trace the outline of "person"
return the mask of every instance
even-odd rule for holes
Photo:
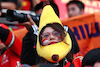
[[[80,15],[83,15],[84,13],[84,4],[80,1],[71,1],[66,4],[68,15],[69,18],[72,17]]]
[[[36,55],[36,50],[35,50],[36,45],[33,45],[36,44],[36,40],[37,40],[37,38],[36,35],[32,35],[34,29],[34,26],[31,27],[32,24],[34,24],[34,23],[26,22],[24,24],[29,31],[23,39],[23,46],[22,45],[21,62],[22,64],[29,64],[29,65],[34,65],[34,63],[33,62],[36,62],[34,60],[35,59],[35,55]],[[73,42],[72,43],[73,46],[72,46],[72,49],[71,52],[72,54],[74,54],[76,53],[79,52],[79,48],[76,40],[74,35],[70,29],[70,28],[67,27],[67,26],[64,26],[65,29],[66,29],[67,32],[69,33],[69,35],[70,35],[71,39]],[[33,47],[33,49],[32,48],[30,50],[28,50],[29,48],[28,47]],[[26,26],[28,24],[30,23],[30,25],[29,26]],[[33,53],[29,53],[29,52],[33,52]],[[30,28],[27,28],[27,27],[30,27]],[[27,45],[27,44],[30,44],[30,45]],[[36,26],[35,27],[37,29]],[[27,52],[27,50],[29,51]],[[33,53],[35,53],[34,55]],[[30,61],[30,63],[28,61]],[[30,20],[30,17],[29,20]],[[35,41],[35,42],[32,41]],[[35,38],[33,39],[33,38]],[[33,44],[33,43],[35,43]],[[29,55],[29,54],[31,54]],[[59,14],[58,14],[59,15]],[[32,21],[32,20],[31,20]],[[34,47],[33,47],[34,46]],[[32,50],[31,50],[32,49]],[[29,53],[29,54],[28,53]],[[31,58],[31,59],[30,59]],[[32,63],[31,63],[32,62]]]
[[[64,28],[58,23],[50,23],[48,24],[42,28],[39,35],[39,39],[40,45],[45,46],[46,46],[58,43],[63,41],[65,43],[66,43],[67,46],[69,44],[65,41],[64,41],[64,37],[65,39],[66,35],[69,35],[64,32]],[[58,59],[59,55],[54,55],[54,59],[52,55],[52,60],[57,61],[59,58]],[[56,45],[55,49],[57,47]],[[46,62],[45,60],[44,64]],[[51,50],[50,52],[52,52]],[[38,44],[38,43],[37,42],[37,44]],[[63,45],[63,44],[62,43],[62,45]],[[38,46],[37,45],[37,47],[38,47]],[[48,50],[49,50],[49,49],[48,48]],[[66,48],[66,50],[67,50],[67,49]],[[45,50],[45,52],[46,52],[46,51]],[[58,58],[55,58],[56,57]]]
[[[31,4],[31,10],[30,8],[31,11],[35,9],[32,9],[39,3],[41,2],[38,0],[30,0]]]
[[[57,36],[56,39],[57,41],[56,42],[60,42],[61,41],[64,40],[64,37],[63,34],[66,34],[64,33],[64,30],[62,26],[60,26],[60,24],[56,24],[56,23],[53,25],[51,24],[50,26],[57,27],[58,29],[57,31],[59,31],[60,34],[62,30],[63,34],[60,35],[63,36],[61,40],[60,37],[59,37],[60,40],[57,39]],[[70,49],[71,49],[71,44],[69,44],[69,48],[67,49],[66,48],[63,48],[63,49],[68,50],[67,53],[69,52]],[[44,63],[43,60],[39,59],[38,61],[39,61],[40,64],[42,62]],[[55,31],[54,35],[55,34],[55,37],[57,35],[58,32]],[[71,43],[70,38],[68,43]],[[41,28],[41,24],[40,24],[39,28]],[[54,29],[51,29],[51,32],[52,32],[52,30],[54,31]],[[34,33],[35,35],[39,33]],[[65,56],[66,55],[66,53],[64,53],[65,55],[62,56]],[[53,59],[55,61],[55,58]],[[51,43],[53,43],[53,41]],[[59,27],[56,26],[59,26]],[[59,29],[60,29],[60,32]],[[67,36],[68,36],[68,33]],[[57,56],[60,57],[60,56]],[[58,58],[57,61],[58,61]],[[59,28],[59,27],[61,27]],[[67,43],[67,42],[65,41]],[[54,57],[56,57],[54,56]],[[61,29],[60,28],[61,28]],[[35,31],[35,30],[34,31]],[[66,36],[66,35],[65,35]],[[36,36],[37,37],[37,36]],[[67,38],[67,37],[66,37]],[[51,39],[50,39],[51,40]],[[38,43],[37,43],[38,44]],[[60,44],[61,45],[61,44]],[[67,44],[68,45],[68,44]],[[51,52],[51,51],[50,52]],[[66,52],[66,51],[65,51]],[[40,61],[39,60],[40,60]],[[55,63],[56,64],[56,63]],[[61,67],[62,67],[62,66]]]
[[[82,61],[82,67],[100,67],[100,48],[96,48],[98,49],[93,49],[88,52],[84,57]]]
[[[33,24],[32,26],[30,24],[31,28],[28,28],[29,32],[26,35],[23,40],[23,38],[22,53],[21,53],[21,62],[22,64],[29,64],[30,65],[38,64],[39,62],[36,63],[37,60],[35,60],[38,55],[37,55],[37,53],[35,52],[36,50],[34,49],[34,44],[36,44],[36,41],[37,41],[38,27],[36,25],[34,25],[34,23],[32,23],[33,22],[31,18],[29,18],[29,16],[28,17],[32,25]],[[66,31],[68,31],[68,27],[65,27]],[[75,48],[77,50],[75,52],[79,51],[76,48],[78,47]],[[75,43],[73,38],[73,43]],[[28,40],[31,40],[31,42],[29,42]],[[27,27],[29,27],[28,25]],[[32,35],[34,33],[34,35]],[[32,41],[34,42],[32,43]],[[29,45],[29,44],[31,44]],[[31,49],[29,50],[29,49]],[[26,22],[27,23],[27,22]],[[68,32],[69,33],[69,32]],[[71,34],[70,34],[71,35]],[[34,43],[34,44],[33,43]],[[33,52],[32,51],[33,51]],[[37,56],[36,56],[37,55]],[[34,63],[35,62],[35,63]]]
[[[34,7],[34,10],[36,14],[41,14],[44,6],[43,3],[45,3],[47,1],[43,1],[39,3]],[[58,17],[59,17],[59,10],[57,5],[53,2],[49,1],[51,6],[52,6],[54,10]]]
[[[22,52],[21,52],[21,64],[28,64],[32,66],[32,65],[36,65],[38,62],[37,60],[35,60],[38,55],[37,55],[37,52],[36,52],[36,41],[37,41],[37,35],[33,35],[34,29],[36,29],[37,31],[38,27],[37,26],[31,26],[34,25],[34,23],[32,23],[32,19],[28,17],[29,20],[30,20],[30,22],[24,22],[23,24],[20,25],[24,25],[28,29],[28,32],[25,37],[23,38],[23,43],[22,43]],[[38,5],[39,7],[43,7],[43,3],[45,3],[46,1],[44,1],[40,3],[35,6],[35,10],[37,12],[38,10],[42,8],[40,8],[38,9]],[[52,3],[52,5],[54,5],[54,8],[56,8],[55,4]],[[59,15],[58,9],[56,12],[58,12],[58,15]],[[35,32],[35,33],[38,33],[38,32]],[[42,6],[41,6],[42,5]],[[39,13],[38,13],[39,14]],[[31,23],[30,22],[31,22]],[[27,26],[28,25],[28,26]],[[29,50],[30,49],[30,50]]]
[[[20,64],[20,58],[21,54],[22,44],[16,36],[12,33],[8,27],[9,26],[4,25],[6,24],[0,23],[0,67],[13,67],[21,65]],[[2,14],[1,9],[2,11],[1,4],[0,7],[0,17]]]
[[[0,0],[1,5],[3,9],[17,9],[17,0]]]
[[[22,44],[16,36],[9,30],[8,26],[4,25],[5,24],[0,23],[0,67],[11,67],[20,66],[20,60],[21,52]]]

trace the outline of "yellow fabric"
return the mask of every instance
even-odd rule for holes
[[[46,24],[51,23],[57,22],[61,24],[62,26],[62,24],[59,18],[55,13],[53,9],[50,5],[48,5],[44,7],[43,10],[43,11],[40,18],[39,29],[39,33],[41,30]]]
[[[64,39],[65,43],[66,42],[65,44],[63,41],[58,43],[46,46],[44,46],[40,45],[39,40],[39,35],[37,38],[37,47],[36,45],[37,52],[40,57],[42,57],[50,62],[54,62],[54,63],[59,61],[63,59],[70,51],[72,47],[71,39],[70,38],[69,34],[65,32],[67,34],[65,38]],[[57,22],[62,25],[61,21],[60,20],[55,13],[53,9],[50,5],[48,5],[44,7],[43,10],[42,14],[41,15],[39,29],[39,34],[41,30],[45,25],[46,27],[46,24],[51,23],[52,23],[56,22],[57,24]],[[59,55],[59,59],[57,61],[53,61],[52,58],[53,54],[54,56],[55,54]]]

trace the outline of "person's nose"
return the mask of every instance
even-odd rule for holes
[[[55,38],[51,33],[50,38],[50,40],[54,40]]]
[[[73,11],[71,9],[68,13],[70,14],[68,15],[72,15],[73,13]]]

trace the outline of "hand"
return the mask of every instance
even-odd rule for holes
[[[25,26],[27,29],[28,31],[29,29],[32,25],[36,25],[34,21],[31,19],[30,15],[27,15],[29,21],[22,23],[18,23],[21,25]]]

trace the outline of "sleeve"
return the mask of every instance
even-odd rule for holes
[[[5,26],[2,26],[1,24],[0,29],[0,38],[3,43],[13,52],[20,56],[21,54],[21,50],[22,46],[21,48],[22,44],[14,34]]]
[[[28,64],[32,66],[33,65],[35,65],[36,61],[36,57],[38,56],[36,50],[35,46],[36,46],[37,39],[38,31],[38,27],[36,25],[32,25],[32,26],[29,30],[28,32],[23,39],[22,49],[21,56],[21,63],[24,64]]]
[[[68,32],[71,38],[72,42],[72,48],[70,52],[73,54],[77,54],[75,53],[79,52],[79,47],[74,34],[68,26],[64,26],[65,31]]]

